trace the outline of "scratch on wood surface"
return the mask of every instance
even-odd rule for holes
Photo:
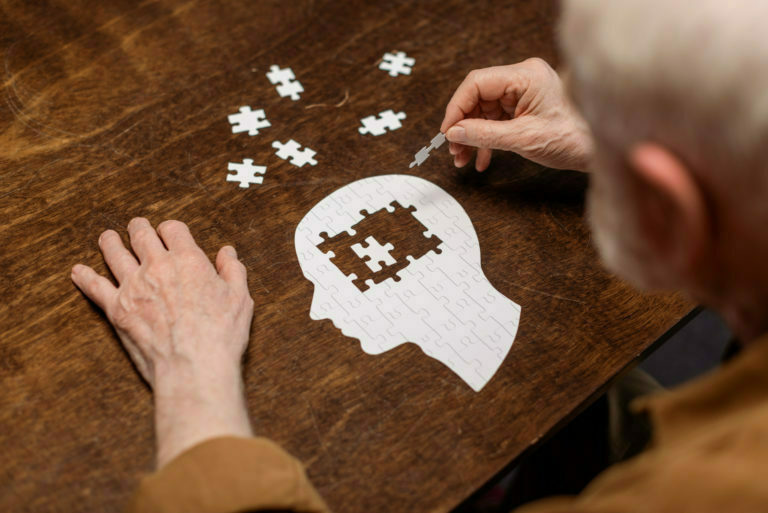
[[[100,147],[108,149],[121,156],[125,156],[125,154],[110,144],[117,136],[110,139],[100,144],[85,144],[79,141],[85,140],[110,130],[119,123],[123,117],[128,116],[144,108],[144,105],[134,105],[123,110],[116,121],[85,133],[79,134],[61,129],[41,122],[24,112],[29,106],[24,104],[17,92],[15,81],[11,81],[11,86],[6,89],[5,101],[16,120],[38,135],[55,140],[46,144],[30,146],[24,151],[19,151],[18,146],[14,145],[9,141],[4,142],[0,147],[16,148],[16,152],[11,156],[16,160],[34,154],[55,150],[72,143],[82,147],[93,148]],[[39,104],[43,95],[39,95],[30,105]],[[9,128],[0,135],[7,134],[13,125],[9,125]],[[135,124],[126,129],[123,133],[133,128]],[[6,60],[6,70],[8,73]]]
[[[345,95],[343,99],[339,102],[333,105],[333,107],[338,108],[342,107],[344,105],[348,102],[350,97],[349,88],[345,89]],[[328,107],[329,105],[325,103],[318,103],[316,104],[311,104],[305,107],[305,110],[311,109],[315,108]]]
[[[177,16],[184,11],[189,9],[192,5],[197,3],[197,0],[192,0],[184,4],[183,4],[172,11],[165,16],[154,19],[149,23],[124,36],[123,37],[120,46],[123,50],[126,50],[126,45],[130,45],[136,37],[149,28],[157,24]]]
[[[309,401],[305,400],[315,432],[317,436],[321,448],[323,452],[333,465],[335,468],[336,464],[335,460],[327,449],[327,447],[322,434],[319,429],[314,411]]]
[[[407,446],[407,441],[408,437],[424,419],[430,412],[425,409],[419,417],[409,427],[403,434],[399,436],[400,440],[404,441]],[[394,450],[399,449],[398,445],[392,445],[380,456],[379,460],[385,460]]]
[[[555,294],[550,293],[531,288],[508,280],[502,279],[502,281],[513,286],[532,292],[538,294],[550,297],[557,299],[576,303],[581,304],[585,304],[585,302],[580,300],[569,298]]]
[[[459,479],[463,486],[468,483],[465,478],[462,470],[464,466],[464,462],[459,459],[458,456],[454,450],[450,450],[452,451],[448,451],[451,457],[456,464],[454,468],[455,468],[455,474]]]
[[[358,403],[351,407],[346,408],[341,418],[336,421],[328,433],[328,437],[333,437],[337,431],[345,429],[347,426],[347,422],[352,413],[356,411],[361,405]]]
[[[33,126],[27,121],[32,119],[24,113],[24,102],[19,94],[17,81],[12,78],[6,81],[5,93],[5,101],[15,118],[34,132],[40,135],[53,138],[54,136],[49,134],[44,131]],[[17,42],[9,46],[4,55],[4,69],[6,76],[11,76],[10,65],[11,54],[14,48],[19,43]],[[60,132],[67,135],[74,135],[62,130]]]
[[[549,217],[566,233],[570,235],[571,231],[562,224],[556,217],[549,206],[548,205],[544,208],[548,216]]]
[[[52,52],[44,54],[38,58],[28,63],[15,73],[9,76],[2,86],[7,87],[11,81],[29,69],[37,65],[41,62],[59,53],[68,49],[74,44],[90,36],[95,33],[98,33],[121,20],[132,13],[141,8],[148,3],[157,3],[155,2],[142,2],[132,9],[120,15],[114,17],[101,25],[96,27],[93,31],[85,33],[67,42],[56,47]]]
[[[43,146],[38,145],[26,152],[17,152],[13,158],[20,158],[28,155],[59,148],[74,141],[84,140],[109,130],[121,120],[85,133],[79,134],[46,124],[25,113],[30,109],[36,106],[50,96],[46,92],[51,89],[62,89],[63,85],[86,74],[95,67],[97,63],[93,62],[61,81],[57,81],[37,92],[33,100],[25,104],[19,92],[18,77],[31,67],[67,47],[113,24],[124,16],[114,18],[96,29],[73,40],[52,52],[23,67],[20,71],[13,73],[10,68],[10,62],[13,49],[20,41],[13,43],[6,51],[4,57],[4,68],[6,79],[3,84],[6,91],[5,100],[10,110],[18,121],[36,134],[52,139],[57,139],[57,143]],[[166,16],[155,20],[148,24],[123,37],[123,43],[130,40],[153,25],[157,23],[176,16],[196,4],[198,0],[192,0],[176,8]],[[142,105],[130,107],[122,112],[120,118],[146,107]],[[99,145],[83,145],[87,147],[105,147],[120,155],[124,155],[115,148],[107,145],[108,141]],[[100,56],[101,60],[115,50],[113,49]]]
[[[369,37],[369,35],[382,27],[389,26],[393,26],[394,22],[401,14],[401,13],[394,9],[392,9],[392,15],[381,20],[379,24],[373,26],[366,31],[362,31],[356,34],[339,47],[336,50],[330,57],[330,61],[337,59],[339,55],[350,47],[355,47],[361,38]]]

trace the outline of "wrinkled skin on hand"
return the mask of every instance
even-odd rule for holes
[[[457,89],[447,107],[441,130],[450,142],[449,149],[453,156],[456,167],[463,167],[469,163],[475,150],[477,150],[476,169],[483,172],[491,162],[492,149],[512,151],[528,159],[551,168],[587,171],[593,150],[592,136],[586,123],[569,101],[561,78],[544,60],[533,58],[517,64],[493,67],[472,71]]]
[[[119,235],[110,229],[99,237],[99,245],[109,268],[118,282],[118,287],[86,265],[75,265],[72,271],[72,281],[104,311],[141,375],[153,389],[155,396],[159,466],[186,448],[211,436],[229,435],[250,436],[251,430],[242,394],[241,360],[248,341],[253,312],[253,301],[248,290],[245,267],[238,260],[234,248],[225,245],[218,253],[214,267],[196,243],[186,225],[177,221],[164,221],[155,230],[146,219],[136,218],[129,223],[128,230],[134,255],[124,246]]]

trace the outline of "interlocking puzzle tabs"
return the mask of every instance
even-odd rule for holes
[[[429,230],[413,214],[416,210],[415,206],[404,207],[394,200],[390,205],[391,210],[386,207],[372,213],[362,209],[363,220],[351,227],[352,235],[347,231],[343,231],[330,238],[327,232],[321,232],[320,236],[325,240],[316,247],[327,255],[333,254],[330,259],[362,292],[368,290],[370,286],[391,278],[394,282],[400,281],[398,274],[413,261],[432,251],[437,254],[441,253],[442,240],[435,235],[427,237],[423,234]]]

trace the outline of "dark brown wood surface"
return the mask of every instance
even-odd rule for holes
[[[304,462],[318,489],[335,511],[448,511],[571,414],[691,308],[678,296],[644,296],[600,270],[583,217],[584,175],[547,170],[512,155],[498,156],[487,173],[455,169],[444,147],[419,168],[408,170],[414,153],[437,133],[448,98],[469,70],[539,55],[554,62],[553,25],[556,8],[549,0],[498,2],[255,1],[1,0],[0,5],[0,269],[0,511],[118,512],[142,475],[153,467],[152,396],[135,372],[103,315],[70,284],[69,269],[80,261],[107,272],[95,242],[105,228],[122,231],[132,216],[144,215],[154,223],[171,218],[184,220],[209,256],[225,243],[234,243],[247,266],[256,312],[244,370],[248,400],[257,433],[275,439]],[[328,323],[309,320],[312,286],[300,272],[293,244],[295,226],[317,201],[354,179],[385,173],[415,173],[443,187],[463,205],[478,231],[485,273],[496,288],[523,307],[516,342],[494,379],[479,394],[411,343],[376,357],[368,355]],[[256,137],[232,134],[226,117],[243,105],[265,109],[272,126]],[[357,132],[361,118],[390,108],[408,113],[401,129],[377,138]],[[270,142],[291,138],[316,150],[318,166],[298,169],[276,157]],[[305,89],[299,102],[279,97],[264,75],[272,64],[292,67]],[[241,189],[226,180],[228,162],[245,158],[269,166],[263,184]],[[412,75],[393,78],[376,67],[384,52],[397,49],[417,59]]]

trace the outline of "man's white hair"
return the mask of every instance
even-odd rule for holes
[[[695,171],[696,177],[715,203],[725,203],[730,212],[743,220],[764,224],[768,219],[768,10],[767,0],[564,0],[560,32],[562,48],[571,74],[574,97],[593,129],[599,146],[620,155],[635,142],[647,141],[660,143],[672,151]]]

